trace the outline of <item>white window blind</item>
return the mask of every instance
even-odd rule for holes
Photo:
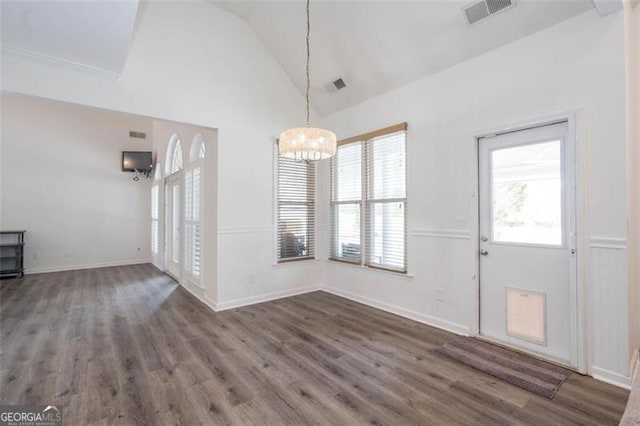
[[[331,214],[333,227],[330,239],[332,258],[349,262],[362,263],[361,222],[361,215],[363,196],[362,163],[364,143],[360,142],[355,142],[347,145],[340,146],[331,163]]]
[[[403,272],[407,270],[406,251],[407,219],[406,174],[406,125],[401,125],[364,135],[360,139],[352,138],[339,146],[336,156],[331,161],[331,220],[330,255],[331,259],[360,264],[365,266]]]
[[[185,176],[185,262],[185,268],[188,274],[199,280],[201,268],[201,201],[202,197],[201,176],[201,168],[197,166],[186,171]]]
[[[151,251],[154,256],[158,255],[159,247],[159,187],[157,184],[152,186],[151,193]]]
[[[313,258],[315,253],[315,181],[316,175],[315,164],[299,162],[279,156],[278,161],[277,196],[277,260],[281,262]]]

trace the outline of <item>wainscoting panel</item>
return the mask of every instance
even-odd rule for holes
[[[284,265],[275,265],[275,257],[274,232],[272,227],[256,227],[254,228],[233,228],[219,229],[218,236],[218,289],[217,310],[225,309],[311,291],[317,290],[320,280],[319,261],[304,261],[288,263]]]
[[[330,292],[400,315],[461,334],[469,334],[474,320],[475,304],[475,282],[473,276],[472,251],[469,230],[437,229],[414,229],[409,230],[408,274],[404,275],[356,266],[328,260],[327,276],[323,288]]]
[[[592,374],[597,378],[623,386],[629,386],[630,382],[629,362],[628,309],[626,244],[624,239],[610,238],[591,238],[590,243],[589,288],[589,308],[591,315],[592,334],[591,338],[592,358]]]

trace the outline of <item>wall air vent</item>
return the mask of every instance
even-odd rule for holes
[[[497,13],[506,10],[515,6],[515,0],[482,0],[463,7],[463,11],[466,20],[469,25],[473,25],[484,19]]]
[[[132,131],[129,132],[130,137],[135,138],[145,139],[146,137],[146,133],[142,132]]]

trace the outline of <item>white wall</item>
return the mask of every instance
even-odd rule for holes
[[[132,180],[133,174],[121,172],[123,150],[151,151],[152,124],[150,119],[46,100],[4,93],[0,95],[2,109],[1,146],[0,229],[26,229],[25,264],[27,273],[114,264],[146,262],[150,259],[149,179]],[[147,139],[129,138],[129,130],[147,132]]]
[[[336,292],[459,332],[471,333],[476,323],[475,251],[470,240],[476,202],[472,197],[476,185],[473,137],[483,131],[538,118],[565,111],[582,108],[579,148],[589,160],[582,164],[587,173],[587,212],[584,218],[588,233],[585,246],[590,264],[600,264],[597,277],[586,267],[589,296],[604,294],[606,298],[588,300],[588,309],[594,322],[592,332],[587,331],[593,347],[588,354],[592,360],[595,373],[610,380],[628,381],[627,303],[624,240],[626,232],[625,177],[625,102],[623,21],[621,12],[602,18],[591,11],[494,51],[370,100],[324,119],[322,125],[336,132],[339,139],[401,122],[408,121],[408,190],[409,272],[414,278],[401,278],[329,261],[325,283]],[[328,192],[324,189],[322,224],[328,224]],[[444,301],[436,302],[436,287],[444,289]],[[328,168],[325,163],[323,179],[327,180]]]
[[[304,119],[304,100],[281,68],[246,23],[208,3],[196,1],[163,2],[143,3],[127,63],[121,79],[113,81],[97,76],[9,55],[2,56],[2,86],[4,90],[40,96],[218,129],[218,226],[220,233],[218,244],[218,303],[237,304],[263,297],[290,292],[316,283],[316,262],[289,268],[272,266],[272,257],[258,254],[272,250],[273,207],[273,181],[272,152],[274,138],[284,129],[300,124]],[[248,284],[250,274],[257,276],[254,283]]]

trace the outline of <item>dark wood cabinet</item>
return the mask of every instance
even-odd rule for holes
[[[11,277],[24,277],[24,238],[25,230],[19,231],[0,231],[0,278]]]

